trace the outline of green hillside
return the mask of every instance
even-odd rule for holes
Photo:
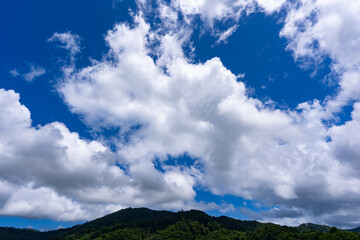
[[[43,232],[10,228],[0,228],[0,240],[88,240],[92,239],[99,240],[103,239],[112,240],[123,240],[142,239],[155,240],[178,239],[193,239],[195,240],[210,239],[265,240],[289,240],[293,239],[310,240],[337,239],[335,240],[348,239],[360,239],[360,233],[345,231],[341,231],[333,227],[311,224],[303,224],[298,227],[290,227],[267,223],[260,223],[256,221],[243,221],[225,217],[212,217],[203,212],[195,210],[187,211],[183,211],[175,213],[167,211],[156,211],[145,208],[128,208],[108,215],[90,222],[70,228],[47,232]]]

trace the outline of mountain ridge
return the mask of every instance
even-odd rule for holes
[[[357,231],[360,227],[347,230],[340,230],[334,227],[309,223],[302,224],[297,227],[282,226],[270,223],[262,223],[255,221],[239,220],[224,216],[214,217],[198,210],[181,211],[177,212],[151,210],[147,208],[127,208],[107,215],[103,217],[69,228],[45,232],[41,232],[34,230],[10,228],[4,228],[0,227],[0,240],[46,240],[105,239],[213,239],[321,239],[333,239],[328,237],[338,237],[334,239],[344,239],[342,235],[348,239],[360,239],[360,235]],[[305,236],[311,236],[311,238],[302,238]]]

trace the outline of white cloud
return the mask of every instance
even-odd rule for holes
[[[16,69],[11,70],[10,72],[11,76],[15,78],[17,77],[21,77],[25,80],[29,82],[32,82],[34,79],[43,75],[47,72],[46,71],[43,67],[34,65],[33,64],[29,64],[29,68],[28,72],[22,73],[18,73],[20,72]]]
[[[61,43],[60,47],[65,49],[69,51],[71,56],[73,57],[81,51],[80,43],[81,39],[79,35],[73,34],[69,32],[66,32],[62,33],[54,33],[52,37],[47,40],[50,42],[57,42]]]
[[[358,138],[360,103],[355,103],[351,120],[342,125],[328,127],[322,122],[351,99],[358,101],[359,78],[358,37],[358,3],[354,1],[312,1],[302,0],[300,6],[287,5],[288,13],[281,35],[289,40],[288,48],[293,51],[296,59],[310,59],[314,62],[320,61],[319,56],[329,55],[334,60],[333,71],[341,75],[339,94],[324,104],[314,100],[300,104],[296,110],[279,110],[247,95],[245,85],[216,58],[200,63],[194,63],[185,57],[182,49],[191,31],[185,26],[175,33],[171,26],[178,26],[176,10],[180,11],[190,22],[193,15],[199,15],[211,25],[217,20],[237,19],[244,10],[253,11],[256,4],[267,14],[279,11],[286,1],[192,1],[176,0],[161,9],[162,20],[170,23],[168,32],[160,33],[150,27],[140,14],[136,16],[134,27],[119,23],[105,36],[110,51],[103,60],[83,68],[68,67],[58,86],[58,90],[71,111],[80,115],[87,125],[100,134],[106,128],[119,128],[119,136],[113,140],[117,151],[112,152],[98,140],[92,142],[81,139],[60,123],[52,123],[35,128],[31,126],[30,112],[19,103],[19,96],[12,91],[0,90],[0,118],[2,122],[0,140],[0,213],[19,215],[16,208],[33,217],[38,205],[35,201],[45,201],[41,196],[65,203],[62,216],[61,209],[49,217],[75,219],[71,212],[86,219],[91,208],[98,214],[125,206],[149,206],[175,208],[194,205],[205,208],[220,207],[210,204],[194,203],[194,186],[199,185],[218,195],[230,194],[260,201],[264,204],[278,206],[258,217],[284,223],[298,223],[305,221],[352,226],[360,224],[357,213],[360,191]],[[67,33],[57,34],[49,41],[60,41],[73,58],[80,50],[77,37]],[[185,153],[196,159],[190,168],[167,165],[168,155],[179,156]],[[232,209],[231,205],[223,205],[223,209]],[[160,164],[163,171],[157,169],[154,164]],[[150,48],[154,43],[158,44],[155,50]],[[116,164],[123,166],[126,172],[119,168]],[[45,211],[40,217],[51,214]],[[153,55],[159,57],[154,62]],[[19,192],[12,191],[16,186]]]
[[[212,34],[218,38],[217,43],[226,42],[226,39],[234,33],[242,16],[251,14],[257,10],[269,15],[277,12],[285,6],[286,0],[214,0],[178,0],[166,1],[160,0],[157,1],[158,7],[155,11],[161,22],[161,27],[157,30],[161,32],[176,32],[180,29],[186,28],[190,33],[193,29],[194,25],[198,25],[197,20],[199,16],[201,20],[201,27],[211,31]],[[145,0],[137,0],[138,6],[145,15],[153,16],[154,13],[151,1]],[[223,23],[227,22],[232,24],[225,30],[221,29],[216,26],[216,23]]]
[[[240,73],[236,75],[237,79],[241,79],[240,80],[245,78],[246,73],[245,75],[245,73]]]
[[[200,0],[193,1],[187,0],[175,0],[177,1],[172,1],[172,5],[181,11],[183,15],[189,17],[193,15],[200,15],[205,20],[210,21],[210,25],[212,25],[214,20],[221,19],[230,14],[230,15],[237,14],[234,10],[235,5],[236,1],[228,1],[214,0],[210,1]],[[247,3],[243,5],[247,6]],[[241,5],[239,3],[239,8]]]
[[[263,11],[268,14],[271,14],[279,10],[283,7],[287,0],[220,0],[172,0],[171,4],[174,8],[179,10],[185,17],[190,18],[195,15],[200,15],[202,19],[206,21],[210,26],[213,26],[214,21],[222,21],[228,19],[239,20],[241,14],[246,13],[250,13],[254,11],[257,6]]]
[[[224,32],[220,34],[219,39],[218,37],[217,43],[226,42],[229,37],[236,31],[237,27],[236,25],[235,25],[231,27]]]
[[[160,4],[159,9],[159,15],[162,22],[169,27],[175,27],[177,24],[179,18],[178,13],[177,11],[170,6],[168,6],[164,4]]]
[[[347,121],[344,125],[338,126],[333,126],[330,130],[331,136],[333,140],[331,144],[334,154],[342,163],[352,166],[350,167],[354,170],[353,174],[357,176],[360,170],[360,150],[357,146],[357,144],[360,140],[358,133],[360,132],[360,104],[359,102],[354,105],[354,110],[352,113],[352,121]]]
[[[256,0],[257,3],[260,8],[264,10],[267,14],[271,14],[275,12],[280,10],[284,5],[287,1],[288,0]]]
[[[284,211],[290,208],[294,209],[290,219],[310,219],[339,225],[343,213],[348,214],[349,219],[355,219],[356,215],[349,210],[356,205],[360,198],[359,179],[353,172],[356,160],[346,163],[334,153],[334,144],[343,151],[348,151],[350,156],[356,156],[355,144],[356,140],[346,142],[335,134],[347,130],[347,126],[358,121],[354,118],[350,123],[329,129],[321,122],[326,116],[326,108],[318,101],[300,104],[297,110],[281,111],[256,99],[247,96],[244,84],[237,81],[237,77],[224,67],[218,57],[202,63],[193,64],[181,54],[182,40],[175,34],[170,33],[159,37],[162,46],[159,57],[168,56],[166,61],[155,62],[149,55],[152,32],[148,24],[138,15],[136,26],[132,28],[124,24],[117,25],[106,37],[109,46],[111,58],[66,75],[58,89],[73,112],[80,114],[87,124],[95,130],[101,132],[101,128],[120,127],[119,139],[115,142],[121,159],[120,164],[129,165],[129,172],[145,184],[142,190],[159,188],[159,173],[151,171],[154,159],[158,158],[165,168],[168,154],[176,156],[186,153],[197,159],[192,167],[192,174],[197,178],[197,183],[209,189],[215,194],[231,194],[249,199],[260,200],[265,204],[275,204]],[[181,188],[186,192],[191,192],[194,182]],[[281,221],[288,219],[286,214],[274,214]],[[169,54],[171,46],[177,46],[176,54]],[[121,140],[123,135],[127,135],[127,141]],[[176,182],[189,182],[185,178]],[[327,138],[334,138],[334,142],[329,142]],[[142,177],[144,172],[150,173],[146,177]],[[133,126],[140,126],[135,130],[131,130]],[[359,224],[355,221],[347,224]]]
[[[10,72],[11,76],[15,78],[16,77],[20,76],[19,71],[18,73],[17,69],[14,69],[10,70]]]
[[[36,67],[32,65],[30,67],[30,71],[27,73],[23,74],[23,76],[26,81],[31,82],[37,77],[44,75],[46,72],[46,70],[44,68],[40,67]]]
[[[194,182],[193,177],[184,170],[174,167],[168,168],[163,172],[158,171],[151,162],[135,162],[128,167],[130,172],[126,173],[116,165],[119,156],[112,152],[99,142],[80,139],[77,133],[70,132],[63,124],[56,122],[34,128],[31,124],[30,113],[27,108],[19,103],[19,95],[11,90],[7,91],[0,89],[0,119],[1,123],[0,136],[0,214],[42,218],[50,218],[58,220],[77,220],[90,219],[119,209],[125,206],[149,206],[158,207],[165,203],[170,206],[172,202],[193,200],[195,193],[193,189]]]
[[[310,64],[321,61],[325,56],[329,56],[332,60],[332,71],[341,78],[339,83],[340,87],[339,92],[334,99],[330,99],[327,105],[327,109],[329,113],[340,111],[341,107],[348,104],[350,100],[358,100],[359,87],[360,83],[359,73],[360,63],[360,48],[357,43],[360,38],[360,2],[355,0],[345,0],[347,1],[333,0],[329,1],[321,0],[314,1],[310,0],[299,1],[299,7],[290,7],[284,26],[280,34],[289,40],[288,49],[292,50],[296,59],[301,59],[306,63],[310,60]]]

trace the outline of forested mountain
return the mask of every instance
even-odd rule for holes
[[[356,232],[360,233],[360,227],[358,227],[356,228],[347,230],[352,232]]]
[[[0,228],[0,240],[79,240],[102,239],[115,240],[122,239],[126,240],[139,239],[157,240],[174,239],[219,239],[258,240],[266,239],[267,240],[289,240],[293,239],[310,240],[337,239],[335,240],[348,239],[360,239],[360,233],[348,231],[341,231],[334,227],[312,224],[303,224],[297,227],[290,227],[267,223],[260,223],[256,221],[243,221],[225,217],[212,217],[203,212],[195,210],[187,211],[182,211],[175,213],[167,211],[156,211],[145,208],[128,208],[108,215],[90,222],[70,228],[47,232],[10,228]]]

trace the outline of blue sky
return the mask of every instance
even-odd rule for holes
[[[357,42],[360,37],[360,29],[350,27],[360,23],[360,4],[355,0],[340,1],[232,0],[189,1],[185,0],[91,1],[25,1],[0,2],[1,33],[0,46],[0,119],[3,123],[0,129],[0,226],[29,227],[45,230],[74,225],[126,207],[143,207],[172,210],[198,208],[212,215],[225,215],[241,219],[251,219],[293,225],[309,222],[346,227],[360,226],[360,219],[356,211],[360,197],[360,153],[357,147],[360,134],[360,52]]]

